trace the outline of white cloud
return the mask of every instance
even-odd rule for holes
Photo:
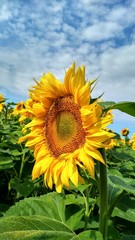
[[[8,7],[9,6],[5,4],[1,6],[0,13],[1,11],[0,16],[0,21],[5,21],[9,20],[12,16],[12,15]]]
[[[93,93],[94,97],[98,96],[104,92],[103,99],[117,101],[128,100],[135,101],[134,89],[135,87],[135,33],[133,28],[134,22],[135,2],[130,0],[122,4],[119,0],[112,1],[102,0],[79,0],[78,2],[65,0],[61,1],[54,0],[52,1],[35,0],[31,1],[13,1],[3,0],[1,4],[0,28],[1,30],[0,37],[1,41],[0,48],[0,87],[7,90],[10,95],[16,95],[19,102],[18,96],[24,100],[28,95],[28,89],[34,83],[33,78],[38,79],[45,72],[51,71],[56,77],[62,80],[66,69],[75,61],[77,65],[86,64],[86,78],[89,79],[99,77],[98,83]]]
[[[86,27],[82,33],[83,40],[89,40],[90,42],[93,41],[93,42],[97,41],[106,40],[114,37],[115,34],[115,37],[119,37],[120,36],[122,31],[122,27],[118,24],[114,22],[107,22],[103,21],[105,22],[98,22],[95,24],[91,26]]]
[[[134,89],[135,87],[135,70],[134,66],[135,62],[135,45],[130,45],[132,46],[124,46],[117,49],[118,48],[114,49],[113,48],[102,53],[99,60],[99,64],[102,70],[101,71],[101,75],[102,77],[105,81],[107,85],[108,89],[107,94],[110,88],[110,97],[113,99],[117,99],[118,101],[127,100],[135,101]]]

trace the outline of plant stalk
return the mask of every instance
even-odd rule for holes
[[[107,236],[108,220],[107,214],[108,206],[108,192],[107,179],[107,175],[106,158],[105,149],[101,149],[100,151],[105,162],[105,164],[101,163],[100,164],[100,173],[99,186],[100,202],[100,207],[99,224],[99,229],[103,236],[103,240],[107,240]]]
[[[84,230],[87,230],[88,220],[89,222],[89,191],[87,188],[85,192],[87,194],[85,195],[83,194],[85,202],[86,209],[85,210],[85,223]]]

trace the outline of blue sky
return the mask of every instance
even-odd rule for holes
[[[45,72],[51,71],[56,77],[62,81],[67,68],[74,62],[78,65],[86,65],[86,78],[90,79],[99,77],[98,83],[93,93],[93,97],[97,97],[104,92],[103,101],[135,101],[135,21],[135,0],[129,0],[60,0],[0,0],[0,92],[4,94],[11,101],[16,101],[25,100],[28,96],[28,90],[33,83],[33,78],[39,79],[41,75]],[[135,118],[129,116],[125,114],[115,111],[115,117],[113,127],[115,131],[119,132],[121,128],[128,127],[131,132],[135,132]]]

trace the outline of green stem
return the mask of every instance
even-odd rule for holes
[[[25,153],[23,150],[23,148],[21,144],[20,143],[22,151],[22,156],[20,169],[19,174],[19,180],[21,180],[24,167],[25,164],[28,158],[28,155],[26,158]]]
[[[100,203],[100,208],[99,225],[99,229],[103,236],[103,240],[107,240],[108,239],[107,237],[108,225],[108,221],[110,218],[115,207],[122,197],[126,194],[127,194],[125,190],[124,190],[118,195],[117,196],[108,208],[108,190],[107,179],[107,175],[106,158],[105,149],[101,149],[101,151],[100,151],[105,162],[105,164],[100,163],[100,172],[99,185]]]
[[[22,158],[20,169],[19,176],[19,180],[21,180],[24,167],[25,163],[25,162]]]
[[[83,195],[85,202],[85,221],[84,230],[87,230],[87,228],[89,217],[89,189],[86,189],[85,192],[87,194],[83,194]]]
[[[25,153],[23,152],[23,148],[21,144],[22,153],[21,164],[18,178],[20,183],[20,181],[21,181],[24,168],[26,162],[28,157],[25,157]],[[18,197],[19,199],[19,195],[20,195],[18,191],[17,190],[16,195],[15,202]]]
[[[99,225],[99,229],[103,236],[103,240],[107,240],[107,236],[108,220],[107,216],[108,202],[108,194],[107,179],[107,175],[106,158],[105,149],[101,149],[101,153],[103,158],[106,164],[100,163],[100,177],[99,186],[100,202],[100,208]]]

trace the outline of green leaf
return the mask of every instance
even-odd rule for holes
[[[116,228],[111,224],[109,224],[108,229],[108,239],[106,240],[112,240],[116,239],[117,240],[121,240],[120,234]]]
[[[31,240],[35,239],[36,240],[40,240],[44,239],[49,240],[47,239],[54,240],[60,240],[65,239],[63,240],[68,240],[72,239],[75,235],[75,233],[70,230],[65,224],[55,219],[51,219],[43,216],[39,216],[35,215],[36,216],[20,216],[22,217],[17,216],[2,218],[0,220],[0,240],[7,240],[5,239],[11,240],[16,239]],[[77,239],[79,240],[79,238],[75,238]]]
[[[8,210],[5,214],[0,220],[0,239],[4,240],[5,239],[22,239],[27,240],[27,239],[31,240],[35,239],[35,240],[39,239],[66,240],[70,240],[74,239],[77,240],[81,240],[69,227],[66,222],[65,215],[64,195],[53,192],[40,197],[36,197],[25,199],[17,203]],[[80,218],[78,215],[76,222],[78,222]],[[74,225],[76,224],[74,219]]]
[[[114,104],[112,107],[112,109],[117,109],[130,115],[135,116],[135,102],[121,102]]]
[[[119,152],[112,150],[110,150],[111,155],[118,160],[124,162],[122,161],[134,160],[134,158],[130,155],[124,152]],[[120,163],[121,165],[121,162]]]
[[[81,220],[84,215],[85,209],[85,201],[84,197],[81,196],[77,194],[76,196],[73,194],[68,194],[66,195],[65,196],[65,200],[66,210],[65,215],[66,213],[66,222],[71,229],[76,229],[85,227],[84,226],[84,221],[81,227],[80,224]],[[89,198],[89,207],[91,206],[95,203],[95,199],[91,198]]]
[[[80,240],[88,240],[86,239],[91,240],[103,240],[102,234],[98,231],[92,230],[89,230],[85,231],[81,233],[78,235]]]
[[[10,154],[10,153],[9,149],[1,149],[0,151],[1,155],[3,153]],[[0,146],[1,148],[1,143]]]
[[[114,217],[116,216],[132,222],[135,222],[135,199],[128,196],[124,196],[126,197],[123,197],[119,203],[118,203],[113,212],[112,215]]]
[[[120,194],[121,190],[118,186],[117,188],[116,185],[109,180],[111,179],[108,179],[108,202],[109,206],[114,200],[115,198],[116,200],[116,197]]]
[[[34,183],[28,179],[27,179],[22,183],[20,183],[18,178],[16,177],[12,179],[11,178],[10,184],[11,188],[12,188],[19,192],[20,194],[21,195],[25,197],[26,197],[33,191],[34,187]]]
[[[121,239],[122,240],[135,240],[135,235],[123,235]]]
[[[74,230],[75,229],[77,225],[81,220],[84,215],[85,208],[84,210],[84,208],[80,209],[79,207],[74,205],[71,205],[67,207],[66,210],[66,214],[65,212],[66,216],[66,223],[70,228],[70,229]]]
[[[111,153],[111,158],[109,154],[109,157],[110,157],[109,161],[108,161],[111,166],[115,165],[115,169],[117,167],[122,174],[126,177],[133,177],[134,179],[135,173],[135,155],[133,155],[135,152],[135,151],[127,149],[124,149],[124,150],[120,148],[115,149],[117,150],[110,150],[109,153],[110,155]]]
[[[8,159],[11,157],[5,157],[3,156],[0,160],[0,170],[3,170],[11,168],[15,165],[14,164],[12,160],[13,159]]]
[[[29,240],[40,240],[44,239],[49,240],[87,240],[91,239],[92,240],[96,239],[103,240],[100,232],[94,231],[87,231],[83,232],[78,235],[77,236],[68,225],[69,224],[73,229],[73,225],[75,226],[77,222],[79,222],[82,217],[82,210],[81,208],[79,214],[76,210],[76,214],[73,215],[76,219],[69,219],[68,217],[68,222],[66,222],[65,216],[64,195],[53,192],[55,193],[50,193],[40,197],[31,198],[25,199],[17,203],[12,207],[8,210],[4,216],[0,218],[0,240],[7,240],[5,239],[12,240],[16,239]],[[70,221],[73,220],[73,223]]]
[[[102,106],[103,109],[107,111],[107,110],[112,109],[116,109],[126,113],[130,115],[135,116],[135,102],[127,102],[125,101],[116,103],[114,102],[108,101],[106,102],[100,102],[99,105]]]
[[[135,194],[135,179],[121,177],[113,176],[110,175],[109,177],[112,182],[113,183],[117,186],[115,187],[118,187],[123,190],[127,191],[129,193]]]
[[[65,213],[64,198],[62,194],[59,194],[55,192],[53,192],[40,197],[35,197],[27,198],[15,204],[15,206],[13,206],[6,212],[5,216],[27,216],[38,215],[45,216],[49,218],[56,219],[60,221],[65,222]]]
[[[107,101],[105,102],[100,102],[98,103],[104,110],[108,110],[116,103],[112,101]]]
[[[70,183],[72,184],[70,184],[73,191],[74,190],[76,192],[78,192],[79,191],[82,195],[83,193],[91,184],[78,184],[77,188],[74,184]],[[95,181],[94,180],[94,182],[95,182]]]
[[[16,150],[12,150],[11,153],[13,156],[17,156],[22,155],[22,152],[18,151],[20,150],[14,149]]]
[[[117,176],[121,178],[122,178],[122,174],[116,169],[110,169],[108,173],[108,176]]]
[[[67,205],[76,204],[74,205],[79,205],[80,206],[85,204],[85,202],[84,197],[79,195],[75,196],[74,194],[66,194],[65,197],[65,204]]]

